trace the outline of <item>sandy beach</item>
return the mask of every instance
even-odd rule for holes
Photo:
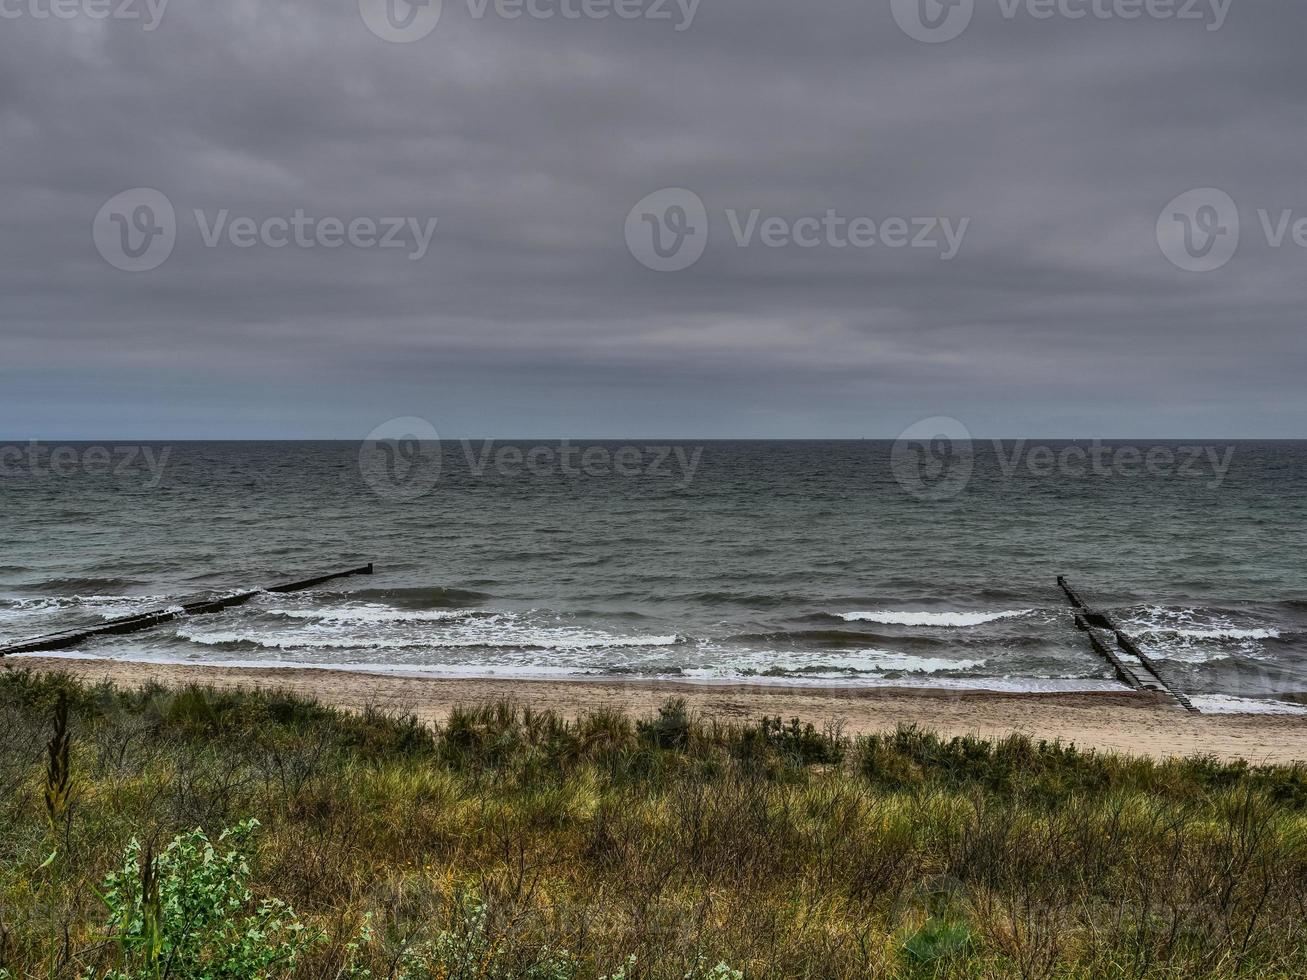
[[[839,724],[850,735],[890,730],[911,723],[947,735],[975,734],[995,738],[1019,731],[1035,738],[1071,742],[1080,747],[1161,758],[1196,754],[1268,764],[1307,761],[1307,717],[1259,714],[1191,715],[1156,697],[1131,693],[1021,694],[869,688],[860,689],[592,681],[528,681],[517,679],[436,679],[309,669],[194,666],[51,658],[15,658],[4,663],[5,669],[64,672],[86,681],[109,681],[127,687],[156,682],[169,686],[200,684],[217,688],[281,689],[354,711],[370,707],[414,714],[427,723],[443,721],[452,707],[509,699],[570,716],[597,708],[617,708],[635,716],[651,714],[668,696],[684,696],[693,712],[706,719],[744,721],[766,716],[798,717],[818,725]]]

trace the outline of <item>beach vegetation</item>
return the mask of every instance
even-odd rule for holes
[[[131,690],[12,669],[0,671],[0,975],[8,980],[236,977],[419,980],[429,977],[594,980],[730,980],[737,978],[1281,978],[1307,976],[1307,770],[1200,758],[1153,761],[1029,739],[948,738],[910,727],[866,737],[775,718],[735,723],[699,718],[674,701],[650,718],[605,711],[570,718],[509,703],[467,705],[433,726],[401,711],[342,711],[282,692],[146,686]]]

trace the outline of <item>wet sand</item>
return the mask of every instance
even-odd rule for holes
[[[765,716],[798,717],[819,726],[838,723],[849,735],[892,730],[901,724],[914,724],[949,736],[971,734],[996,738],[1020,731],[1035,738],[1071,742],[1079,747],[1155,757],[1210,755],[1225,760],[1241,758],[1257,763],[1307,761],[1307,717],[1254,714],[1192,716],[1161,698],[1133,693],[1023,694],[880,688],[816,688],[640,682],[417,678],[330,670],[149,664],[118,661],[23,657],[2,661],[4,668],[67,673],[85,681],[106,680],[128,688],[153,681],[169,686],[200,684],[213,687],[280,689],[354,711],[370,707],[414,714],[427,723],[443,721],[452,707],[508,699],[568,716],[598,708],[617,708],[637,717],[649,715],[669,696],[685,696],[691,711],[705,719],[746,722]]]

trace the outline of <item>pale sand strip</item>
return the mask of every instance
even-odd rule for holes
[[[4,661],[5,668],[64,672],[88,681],[108,680],[125,687],[152,681],[171,686],[195,683],[220,688],[247,687],[284,690],[354,711],[370,706],[413,713],[426,722],[443,720],[452,706],[506,699],[569,716],[599,707],[619,709],[637,717],[652,714],[669,695],[685,696],[692,712],[706,719],[748,721],[767,716],[797,717],[820,726],[837,721],[850,734],[886,731],[909,723],[944,734],[1001,737],[1018,730],[1038,739],[1060,739],[1078,746],[1155,757],[1207,754],[1224,759],[1244,758],[1254,762],[1307,762],[1307,717],[1262,715],[1192,715],[1151,696],[1130,693],[1074,694],[1005,694],[887,689],[833,689],[678,684],[413,678],[326,670],[159,665],[102,660],[23,658]]]

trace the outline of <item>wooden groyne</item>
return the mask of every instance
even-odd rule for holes
[[[1165,695],[1189,712],[1200,713],[1186,695],[1167,680],[1154,660],[1145,653],[1134,638],[1129,635],[1109,613],[1090,607],[1068,583],[1064,576],[1058,576],[1057,582],[1072,606],[1076,627],[1087,634],[1095,651],[1112,666],[1120,680],[1132,689],[1154,691]],[[1112,636],[1118,649],[1137,661],[1138,665],[1124,661],[1104,638],[1108,633]]]
[[[1095,651],[1113,667],[1120,681],[1135,690],[1146,690],[1144,682],[1125,664],[1111,647],[1104,641],[1099,633],[1083,613],[1076,611],[1075,616],[1076,627],[1086,633]]]
[[[0,648],[0,658],[16,654],[53,651],[69,648],[101,636],[128,634],[141,631],[184,616],[211,614],[243,604],[263,593],[287,593],[308,589],[332,580],[348,576],[373,574],[373,563],[367,565],[223,596],[203,598],[182,602],[166,607],[108,620],[92,626],[75,628],[31,638]]]

